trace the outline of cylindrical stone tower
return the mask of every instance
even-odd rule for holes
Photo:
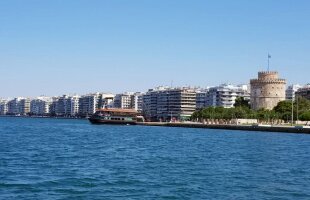
[[[278,72],[266,71],[262,72],[258,72],[258,79],[252,79],[250,80],[251,88],[251,108],[257,110],[261,108],[269,109],[270,110],[274,108],[278,103],[279,102],[285,100],[285,96],[286,80],[284,79],[279,79],[278,76]]]

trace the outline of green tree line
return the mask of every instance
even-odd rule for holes
[[[274,109],[270,110],[266,109],[262,109],[256,110],[250,109],[249,101],[241,97],[237,98],[233,108],[215,107],[208,107],[198,110],[192,114],[191,118],[192,120],[215,119],[223,119],[227,120],[236,119],[256,119],[264,121],[283,120],[287,122],[291,120],[292,114],[292,101],[280,101]],[[297,97],[293,104],[293,114],[294,120],[298,119],[304,121],[310,121],[310,100],[301,97]]]

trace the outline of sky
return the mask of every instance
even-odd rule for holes
[[[0,0],[0,97],[13,97],[17,96],[32,97],[41,95],[84,94],[96,91],[118,93],[128,91],[145,91],[160,85],[185,86],[213,86],[224,83],[247,84],[251,78],[255,78],[258,71],[267,70],[267,54],[271,54],[270,69],[279,71],[281,78],[287,79],[288,84],[305,84],[310,82],[310,0],[261,0],[257,1],[243,0],[186,0],[158,0],[154,1],[144,0],[38,0]]]

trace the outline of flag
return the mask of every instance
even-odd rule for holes
[[[268,54],[268,58],[271,58],[271,56],[272,55]]]

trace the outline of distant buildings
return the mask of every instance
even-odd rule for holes
[[[196,92],[196,109],[198,110],[208,106],[207,104],[207,100],[209,89],[210,88],[205,88],[207,89],[197,89]]]
[[[220,106],[226,108],[231,108],[234,106],[236,98],[241,97],[245,99],[250,99],[250,94],[249,90],[248,85],[237,85],[237,86],[230,84],[223,84],[214,87],[210,87],[206,89],[200,89],[196,90],[196,109],[200,109],[206,107],[211,107],[209,106],[215,107]]]
[[[52,98],[48,97],[40,96],[42,97],[38,97],[32,100],[31,99],[30,106],[30,112],[32,115],[45,116],[49,115],[50,111],[50,106],[52,102]]]
[[[112,107],[114,98],[114,96],[113,94],[105,93],[100,93],[98,92],[96,93],[84,95],[79,98],[79,108],[78,115],[84,117],[89,116],[95,113],[96,109],[107,107]]]
[[[20,97],[16,97],[18,98],[14,98],[13,100],[8,101],[8,109],[7,114],[11,115],[15,115],[19,114],[19,111],[18,106],[19,102],[21,99]]]
[[[297,84],[293,85],[289,85],[286,90],[285,92],[286,94],[286,100],[295,100],[295,94],[298,90],[298,89],[302,88],[302,86]]]
[[[70,116],[77,116],[79,111],[79,98],[81,98],[77,95],[73,96],[72,96],[67,100],[67,104],[69,108],[67,109],[67,113],[68,112]]]
[[[308,84],[303,87],[299,88],[297,92],[295,94],[296,96],[305,98],[309,100],[310,100],[310,84]]]
[[[72,96],[64,95],[57,99],[55,106],[55,114],[56,116],[60,116],[73,117],[78,115],[79,107],[79,96],[77,95]]]
[[[109,108],[113,107],[114,103],[114,95],[109,93],[94,93],[81,96],[75,95],[65,95],[57,97],[48,97],[42,96],[32,99],[20,97],[15,98],[9,101],[0,99],[0,115],[24,115],[47,116],[72,117],[85,117],[93,114],[99,108]]]
[[[196,107],[196,91],[191,88],[175,88],[161,87],[157,87],[156,89],[151,89],[143,95],[143,102],[142,111],[147,120],[154,121],[161,121],[182,120],[188,120],[193,112],[195,111]]]
[[[133,107],[133,103],[134,93],[132,92],[127,92],[120,94],[116,94],[115,97],[114,102],[114,106],[115,108],[130,109]]]
[[[237,98],[242,97],[251,102],[251,107],[256,110],[261,108],[272,109],[279,102],[286,99],[290,100],[295,98],[295,94],[310,99],[310,85],[303,87],[299,85],[291,85],[285,90],[286,79],[278,79],[278,72],[258,72],[258,79],[250,79],[250,89],[248,85],[239,85],[223,84],[218,86],[205,88],[175,87],[158,87],[151,89],[144,93],[136,92],[125,92],[120,94],[102,93],[93,93],[80,96],[78,95],[66,95],[55,97],[45,97],[43,96],[32,99],[19,97],[9,100],[0,99],[0,115],[25,115],[48,116],[71,117],[87,117],[95,113],[96,109],[107,108],[111,108],[134,109],[143,114],[146,119],[150,121],[179,121],[188,120],[194,111],[207,107],[218,107],[233,108]]]
[[[30,99],[28,98],[25,98],[21,99],[18,103],[18,114],[25,115],[29,114],[30,112]]]
[[[270,110],[274,108],[279,102],[285,100],[286,96],[285,95],[285,90],[286,80],[284,79],[279,79],[278,77],[278,73],[276,72],[267,71],[265,72],[258,72],[258,79],[252,79],[250,80],[251,88],[251,108],[257,110],[261,108],[269,109]]]
[[[140,92],[136,92],[135,94],[134,92],[134,95],[132,99],[132,109],[134,109],[139,112],[141,112],[143,107],[143,96],[144,94]]]
[[[114,104],[114,101],[115,95],[110,93],[102,93],[99,95],[98,108],[112,108]]]
[[[8,101],[8,105],[7,114],[12,115],[24,115],[28,110],[30,113],[30,101],[25,99],[26,98],[21,97],[17,97],[12,100]]]
[[[8,101],[4,99],[0,99],[0,115],[6,115],[8,111]]]
[[[134,109],[138,111],[141,111],[142,109],[142,93],[136,92],[137,93],[130,92],[126,92],[121,94],[116,94],[115,97],[114,102],[114,106],[115,108],[130,109]]]
[[[222,85],[215,87],[211,87],[207,93],[206,98],[206,107],[211,106],[215,107],[220,106],[224,107],[225,108],[231,108],[234,106],[236,98],[239,97],[245,97],[243,98],[248,99],[250,98],[250,94],[247,85],[240,85],[236,86],[229,84],[222,84]]]
[[[52,97],[51,99],[53,100],[50,102],[49,109],[49,114],[52,116],[56,116],[56,108],[59,97]]]

